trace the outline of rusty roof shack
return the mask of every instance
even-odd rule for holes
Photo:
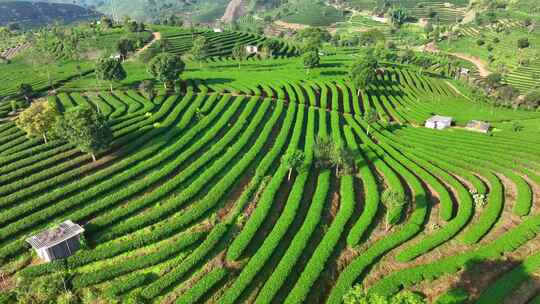
[[[82,227],[68,220],[55,227],[41,232],[25,240],[34,248],[34,249],[40,258],[41,258],[48,262],[59,259],[65,258],[71,255],[80,248],[80,235],[85,231]]]
[[[473,131],[484,133],[488,133],[490,129],[490,124],[486,122],[482,121],[472,120],[468,122],[466,126],[466,129]]]

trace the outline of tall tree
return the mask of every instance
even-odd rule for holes
[[[406,199],[403,194],[399,192],[389,188],[382,192],[381,201],[387,209],[385,217],[386,227],[387,232],[391,226],[397,224],[401,216],[400,210],[402,209],[402,206],[406,204]]]
[[[26,132],[29,137],[41,136],[46,144],[47,142],[47,135],[52,133],[56,118],[59,115],[54,106],[50,106],[49,101],[43,100],[35,101],[21,113],[16,121],[17,126]]]
[[[311,69],[318,67],[320,63],[320,59],[319,55],[317,51],[311,51],[306,53],[302,56],[303,64],[307,71],[307,74],[310,74]]]
[[[293,150],[291,151],[287,151],[287,153],[283,156],[281,160],[282,164],[286,166],[289,170],[288,176],[288,180],[290,180],[293,169],[297,171],[298,172],[300,171],[304,163],[305,157],[304,153],[300,150]]]
[[[141,82],[139,86],[139,89],[148,99],[153,100],[155,96],[155,90],[154,83],[150,80],[145,80]]]
[[[117,43],[117,50],[120,55],[122,60],[126,59],[129,53],[135,50],[135,43],[132,39],[126,38],[121,38]]]
[[[331,160],[335,168],[335,173],[337,177],[341,174],[347,175],[352,173],[354,170],[354,160],[355,160],[353,152],[347,147],[342,145],[334,145],[334,150],[332,151],[332,155]]]
[[[357,94],[360,95],[360,90],[368,87],[368,85],[376,79],[376,70],[379,65],[378,61],[373,55],[368,53],[367,55],[354,62],[349,72],[349,77],[357,89]]]
[[[91,154],[93,160],[96,161],[96,153],[100,152],[108,147],[112,141],[112,132],[105,118],[100,114],[88,107],[83,106],[80,106],[67,109],[63,116],[58,117],[55,124],[55,132],[61,137],[79,148],[83,152]]]
[[[27,102],[29,102],[29,100],[33,93],[33,90],[32,85],[25,83],[21,83],[18,88],[18,95],[24,97]]]
[[[376,109],[371,107],[364,113],[364,119],[368,125],[367,135],[369,136],[370,134],[371,129],[371,125],[379,121],[379,116]]]
[[[202,61],[207,58],[209,46],[207,38],[203,36],[198,36],[193,42],[193,46],[191,49],[190,53],[194,60],[199,61],[200,66],[202,69]]]
[[[102,58],[97,61],[95,72],[98,80],[109,81],[110,85],[110,90],[112,94],[113,91],[113,83],[118,82],[123,80],[128,76],[122,65],[120,61],[112,58]]]
[[[184,70],[185,64],[179,56],[174,55],[166,53],[162,53],[153,58],[150,62],[147,69],[148,73],[154,78],[163,83],[165,88],[167,88],[167,83],[171,83],[178,79],[180,75]]]
[[[238,66],[239,70],[241,66],[241,62],[246,59],[248,55],[247,53],[246,46],[241,44],[236,44],[233,49],[232,51],[232,55],[238,62]]]

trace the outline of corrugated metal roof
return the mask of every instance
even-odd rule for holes
[[[427,122],[441,122],[450,123],[454,120],[453,119],[452,117],[441,116],[439,115],[435,115],[428,119]]]
[[[25,240],[35,249],[49,248],[74,237],[84,232],[83,228],[77,224],[73,223],[71,220],[67,220],[56,227],[48,230],[43,231],[38,234]]]

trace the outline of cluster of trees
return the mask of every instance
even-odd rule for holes
[[[379,66],[379,62],[373,50],[368,50],[364,56],[358,58],[352,65],[349,72],[349,77],[357,89],[358,91],[358,95],[360,94],[360,90],[368,87],[372,82],[376,80],[377,70]]]
[[[353,152],[346,146],[335,143],[330,138],[317,137],[314,146],[314,155],[316,167],[326,169],[334,168],[337,176],[352,174],[355,170],[355,157]]]
[[[481,86],[486,96],[490,102],[498,105],[515,108],[523,108],[531,110],[540,108],[540,89],[536,89],[529,92],[525,95],[522,95],[518,89],[509,84],[503,83],[503,75],[500,73],[493,73],[487,76]]]
[[[300,31],[294,36],[297,38],[301,45],[302,59],[303,64],[309,74],[312,69],[318,67],[320,64],[320,49],[322,48],[322,44],[331,41],[332,37],[329,32],[321,28],[310,27]]]
[[[96,153],[106,149],[112,141],[112,132],[105,118],[93,109],[88,107],[81,106],[70,108],[63,113],[56,108],[55,105],[45,100],[36,100],[27,109],[22,112],[16,122],[19,127],[26,132],[28,137],[42,137],[45,143],[50,139],[57,139],[66,141],[79,148],[82,152],[91,154],[93,160],[96,161]]]
[[[348,292],[344,297],[343,302],[346,304],[425,304],[426,300],[419,294],[408,291],[404,291],[392,296],[385,296],[374,293],[365,292],[362,287],[357,285]]]

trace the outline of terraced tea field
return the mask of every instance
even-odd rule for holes
[[[150,101],[134,90],[63,92],[49,99],[65,110],[78,105],[92,106],[109,118],[114,136],[113,146],[95,161],[67,143],[30,139],[12,122],[0,122],[0,269],[6,277],[46,278],[68,270],[68,284],[75,293],[92,287],[102,291],[108,299],[125,299],[131,295],[149,303],[339,303],[352,285],[359,283],[382,294],[392,294],[404,288],[419,289],[432,300],[453,285],[466,288],[480,304],[513,297],[540,267],[536,234],[540,231],[540,138],[533,128],[515,134],[506,129],[488,136],[454,128],[443,132],[418,127],[433,114],[454,115],[460,127],[470,119],[485,119],[497,123],[518,119],[539,120],[539,113],[498,109],[466,102],[444,78],[428,77],[407,68],[388,68],[371,87],[359,89],[340,77],[333,80],[296,80],[283,78],[265,82],[255,80],[246,69],[246,79],[228,83],[185,80],[182,92],[158,96]],[[85,226],[86,247],[65,260],[37,265],[24,237],[67,219]],[[352,150],[356,170],[352,174],[318,166],[314,145],[322,138]],[[305,153],[305,169],[291,172],[281,160],[285,153],[299,149]],[[504,257],[516,262],[489,270],[492,276],[486,279],[470,265]],[[381,195],[388,188],[407,197],[404,205],[384,207]],[[240,39],[258,44],[258,36],[224,34],[213,45],[232,43]],[[165,37],[171,41],[171,50],[182,54],[187,48],[181,35]],[[458,272],[477,276],[480,283],[473,285],[459,281]],[[368,124],[363,115],[375,110],[379,121]],[[260,62],[278,67],[284,59]],[[485,202],[478,202],[475,193],[487,196]],[[214,69],[213,78],[228,73]],[[228,56],[213,46],[216,56]],[[396,219],[390,227],[385,220],[390,217]],[[423,290],[423,283],[436,287]]]

